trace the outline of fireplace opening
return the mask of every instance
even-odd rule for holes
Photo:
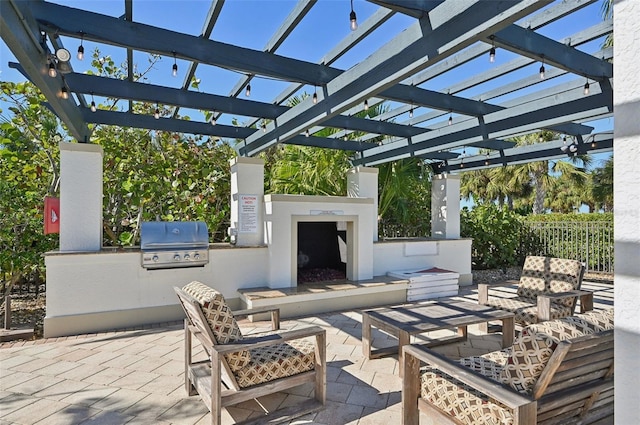
[[[297,284],[346,279],[346,264],[347,260],[346,249],[346,224],[335,222],[298,222]]]

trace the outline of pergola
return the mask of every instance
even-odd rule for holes
[[[519,0],[497,1],[465,0],[369,0],[380,8],[363,20],[318,62],[278,54],[279,47],[296,35],[296,27],[311,17],[317,0],[298,0],[262,51],[211,40],[211,34],[225,7],[225,0],[212,0],[200,33],[181,33],[135,21],[132,0],[124,0],[123,16],[109,16],[43,1],[2,1],[1,36],[20,63],[11,64],[42,90],[52,108],[79,142],[91,142],[90,124],[104,124],[237,139],[238,155],[253,156],[279,143],[353,151],[352,164],[370,166],[410,157],[421,158],[437,172],[457,172],[613,150],[613,132],[595,133],[589,122],[613,116],[613,81],[612,48],[601,48],[603,39],[613,32],[612,20],[605,20],[562,39],[552,39],[545,31],[546,26],[569,19],[585,7],[593,7],[597,0]],[[74,72],[69,56],[84,41],[120,47],[127,50],[128,78],[118,79]],[[133,52],[146,52],[189,63],[180,88],[134,80]],[[197,69],[217,67],[238,72],[239,78],[226,96],[189,89]],[[360,48],[370,37],[393,28],[393,37],[360,62],[345,70],[335,65],[341,57]],[[269,103],[241,96],[254,79],[266,78],[288,83],[288,87]],[[172,117],[159,117],[133,113],[133,102],[173,106]],[[554,140],[518,147],[507,138],[542,131],[554,131]],[[92,110],[89,103],[96,96],[128,100],[128,108]],[[458,83],[438,89],[430,88],[434,80],[462,69],[480,71],[466,74]],[[180,107],[210,112],[218,119],[218,124],[179,117]],[[365,118],[361,112],[383,102],[388,106],[383,114]],[[222,114],[246,117],[241,126],[220,124]],[[335,19],[347,28],[349,3],[345,0]],[[508,50],[514,59],[487,67],[488,62]],[[338,130],[327,138],[316,135],[327,126]],[[291,103],[292,96],[301,97],[301,93],[315,93]],[[56,77],[48,76],[48,68],[56,68]],[[523,69],[531,72],[522,78]]]

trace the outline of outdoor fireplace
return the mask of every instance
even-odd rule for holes
[[[298,222],[297,253],[297,284],[321,281],[341,280],[346,278],[346,265],[347,261],[346,248],[346,224],[342,222]]]
[[[344,278],[355,281],[373,278],[373,230],[374,222],[373,199],[368,198],[291,195],[273,195],[265,195],[265,240],[269,249],[269,284],[270,288],[287,287],[295,287],[298,283],[298,273],[304,266],[311,267],[313,261],[319,261],[319,267],[328,267],[328,258],[318,260],[318,255],[312,253],[313,259],[309,254],[307,244],[314,245],[327,244],[334,253],[330,257],[340,256],[340,265],[335,266],[344,269]],[[318,233],[332,234],[322,240],[318,238]],[[334,250],[337,241],[338,253]]]

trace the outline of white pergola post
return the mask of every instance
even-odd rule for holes
[[[432,238],[439,239],[455,239],[460,238],[460,175],[440,174],[434,176],[432,182],[431,213],[431,220]]]
[[[59,251],[64,252],[78,251],[85,252],[100,251],[102,246],[103,212],[103,151],[101,146],[93,144],[61,142],[59,146],[60,152],[60,226]]]
[[[258,246],[264,244],[264,161],[258,158],[238,157],[230,160],[231,176],[231,225],[229,233],[236,246]]]
[[[614,88],[614,216],[615,254],[614,295],[615,323],[615,423],[620,424],[638,423],[638,405],[637,386],[640,381],[640,364],[638,357],[640,346],[640,310],[638,306],[640,298],[640,184],[638,178],[638,165],[640,161],[640,122],[638,115],[640,108],[640,79],[636,65],[640,50],[638,39],[640,32],[640,2],[615,0],[614,5],[614,58],[616,81]]]
[[[347,196],[350,197],[373,198],[374,202],[372,215],[373,233],[373,242],[378,241],[378,168],[370,167],[357,166],[349,170],[347,174]]]

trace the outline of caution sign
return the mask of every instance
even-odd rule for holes
[[[44,234],[59,233],[60,225],[60,202],[59,198],[46,196],[44,202]]]

